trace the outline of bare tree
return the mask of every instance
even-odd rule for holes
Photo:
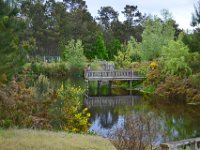
[[[158,130],[160,133],[159,126],[156,122],[156,118],[154,117],[150,114],[151,115],[136,115],[125,118],[125,123],[123,128],[120,128],[116,130],[115,134],[112,135],[112,140],[111,140],[115,147],[119,150],[142,150],[147,149],[151,150],[155,149],[155,142],[158,135]]]

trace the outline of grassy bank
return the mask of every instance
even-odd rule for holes
[[[0,129],[0,149],[5,150],[107,150],[105,149],[113,150],[115,149],[113,145],[107,140],[97,136],[84,135],[65,133],[67,132],[56,132],[40,130],[40,131],[36,130],[20,129],[21,130],[15,129],[4,130]]]

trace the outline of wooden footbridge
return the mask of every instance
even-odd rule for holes
[[[129,81],[140,80],[144,80],[145,78],[145,77],[141,75],[137,72],[135,72],[131,70],[112,70],[114,71],[108,70],[109,71],[105,70],[107,71],[86,71],[85,74],[85,79],[89,81],[95,80],[100,81],[98,80],[102,81],[106,81],[123,80]]]
[[[112,86],[112,81],[117,81],[115,80],[122,81],[127,81],[129,82],[129,86],[132,87],[132,81],[144,80],[145,78],[145,77],[141,75],[137,72],[135,72],[131,70],[105,70],[101,71],[85,71],[84,75],[86,83],[86,88],[88,92],[89,86],[89,81],[98,81],[98,89],[101,85],[102,81],[109,81],[110,89]]]
[[[194,150],[200,150],[200,137],[198,138],[196,138],[179,141],[166,143],[164,143],[160,144],[160,149],[163,150],[187,150],[185,149]]]

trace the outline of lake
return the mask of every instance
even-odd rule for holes
[[[157,100],[156,101],[150,97],[145,97],[134,92],[122,89],[116,87],[111,89],[110,90],[108,86],[104,85],[100,88],[98,88],[93,85],[91,85],[87,96],[84,101],[84,105],[89,108],[91,115],[90,123],[91,123],[90,131],[95,133],[104,137],[111,137],[116,136],[119,129],[124,129],[128,133],[133,132],[142,132],[138,129],[143,126],[145,130],[149,126],[149,130],[151,133],[152,138],[155,145],[165,142],[185,139],[197,137],[200,137],[200,107],[198,106],[179,104],[163,104]],[[127,128],[127,124],[133,124],[139,122],[139,125]],[[146,130],[143,134],[145,135]]]
[[[147,96],[140,95],[133,91],[125,90],[114,85],[111,89],[105,82],[99,89],[97,86],[97,82],[90,83],[90,88],[86,95],[84,102],[84,106],[89,108],[89,112],[91,113],[90,124],[91,122],[90,132],[91,132],[104,137],[108,137],[119,136],[118,131],[123,128],[127,133],[139,133],[141,132],[138,128],[142,127],[146,130],[142,131],[143,136],[151,137],[154,144],[157,145],[164,142],[173,141],[197,137],[200,137],[200,106],[189,105],[179,104],[166,104]],[[83,89],[86,86],[85,81],[81,78],[74,78],[76,79],[58,80],[50,80],[53,85],[58,87],[62,83],[69,84],[77,86],[81,86]],[[146,133],[147,127],[150,134],[150,135]],[[130,124],[132,125],[130,128]],[[137,124],[137,126],[133,125]]]

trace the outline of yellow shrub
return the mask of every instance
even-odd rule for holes
[[[150,69],[154,70],[155,69],[159,66],[158,65],[156,62],[151,62],[150,67]]]

